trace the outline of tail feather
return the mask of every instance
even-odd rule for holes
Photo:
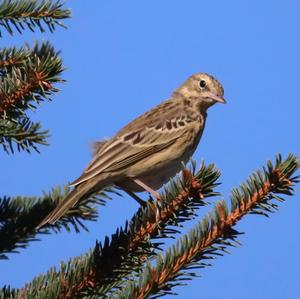
[[[61,201],[55,209],[35,228],[38,229],[47,224],[53,224],[58,220],[70,209],[75,206],[75,204],[85,197],[89,195],[90,194],[93,187],[91,184],[82,184],[77,187],[76,187],[69,193],[65,199]]]

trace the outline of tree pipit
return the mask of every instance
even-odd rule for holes
[[[108,185],[116,184],[138,201],[142,203],[135,193],[144,191],[148,191],[159,200],[159,194],[157,190],[178,172],[182,169],[182,162],[186,163],[195,151],[203,132],[207,115],[207,109],[217,102],[226,103],[223,97],[224,91],[222,85],[213,77],[204,73],[199,73],[193,75],[174,91],[170,98],[134,120],[127,125],[110,139],[96,143],[94,156],[80,177],[71,184],[72,190],[69,194],[40,224],[38,228],[48,223],[52,224],[59,219],[72,207],[81,200]]]

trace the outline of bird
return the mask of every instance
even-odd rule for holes
[[[141,204],[144,202],[134,193],[146,191],[159,200],[160,196],[158,190],[182,169],[182,164],[186,164],[196,150],[204,130],[207,116],[207,109],[217,103],[225,103],[223,86],[216,78],[206,73],[196,73],[191,76],[171,94],[170,98],[133,120],[119,131],[110,139],[99,141],[94,144],[94,154],[92,159],[85,169],[80,177],[70,184],[72,190],[37,227],[38,229],[47,224],[53,224],[80,201],[109,185],[115,185],[122,189]]]

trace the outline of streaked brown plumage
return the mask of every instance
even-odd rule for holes
[[[172,177],[181,170],[182,161],[185,164],[194,152],[199,142],[205,126],[206,114],[207,109],[217,102],[225,103],[223,87],[216,79],[206,73],[199,73],[193,75],[174,91],[170,99],[160,104],[131,122],[110,139],[96,143],[94,157],[80,177],[70,185],[74,188],[66,198],[54,209],[38,227],[39,228],[47,223],[53,223],[63,216],[67,210],[74,206],[77,202],[108,185],[115,184],[130,193],[139,192],[146,190],[156,194],[154,190],[158,189]]]

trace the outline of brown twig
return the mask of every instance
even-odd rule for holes
[[[0,63],[0,69],[5,68],[10,66],[14,66],[18,65],[23,64],[25,60],[23,59],[14,58],[10,58],[6,60],[1,60]]]
[[[41,72],[39,72],[33,71],[29,77],[30,78],[29,82],[26,82],[22,84],[20,84],[19,88],[10,94],[8,94],[0,93],[0,115],[3,115],[5,111],[6,111],[13,108],[16,102],[21,101],[26,97],[37,90],[42,88],[46,91],[51,89],[52,85],[44,79],[45,75]]]

